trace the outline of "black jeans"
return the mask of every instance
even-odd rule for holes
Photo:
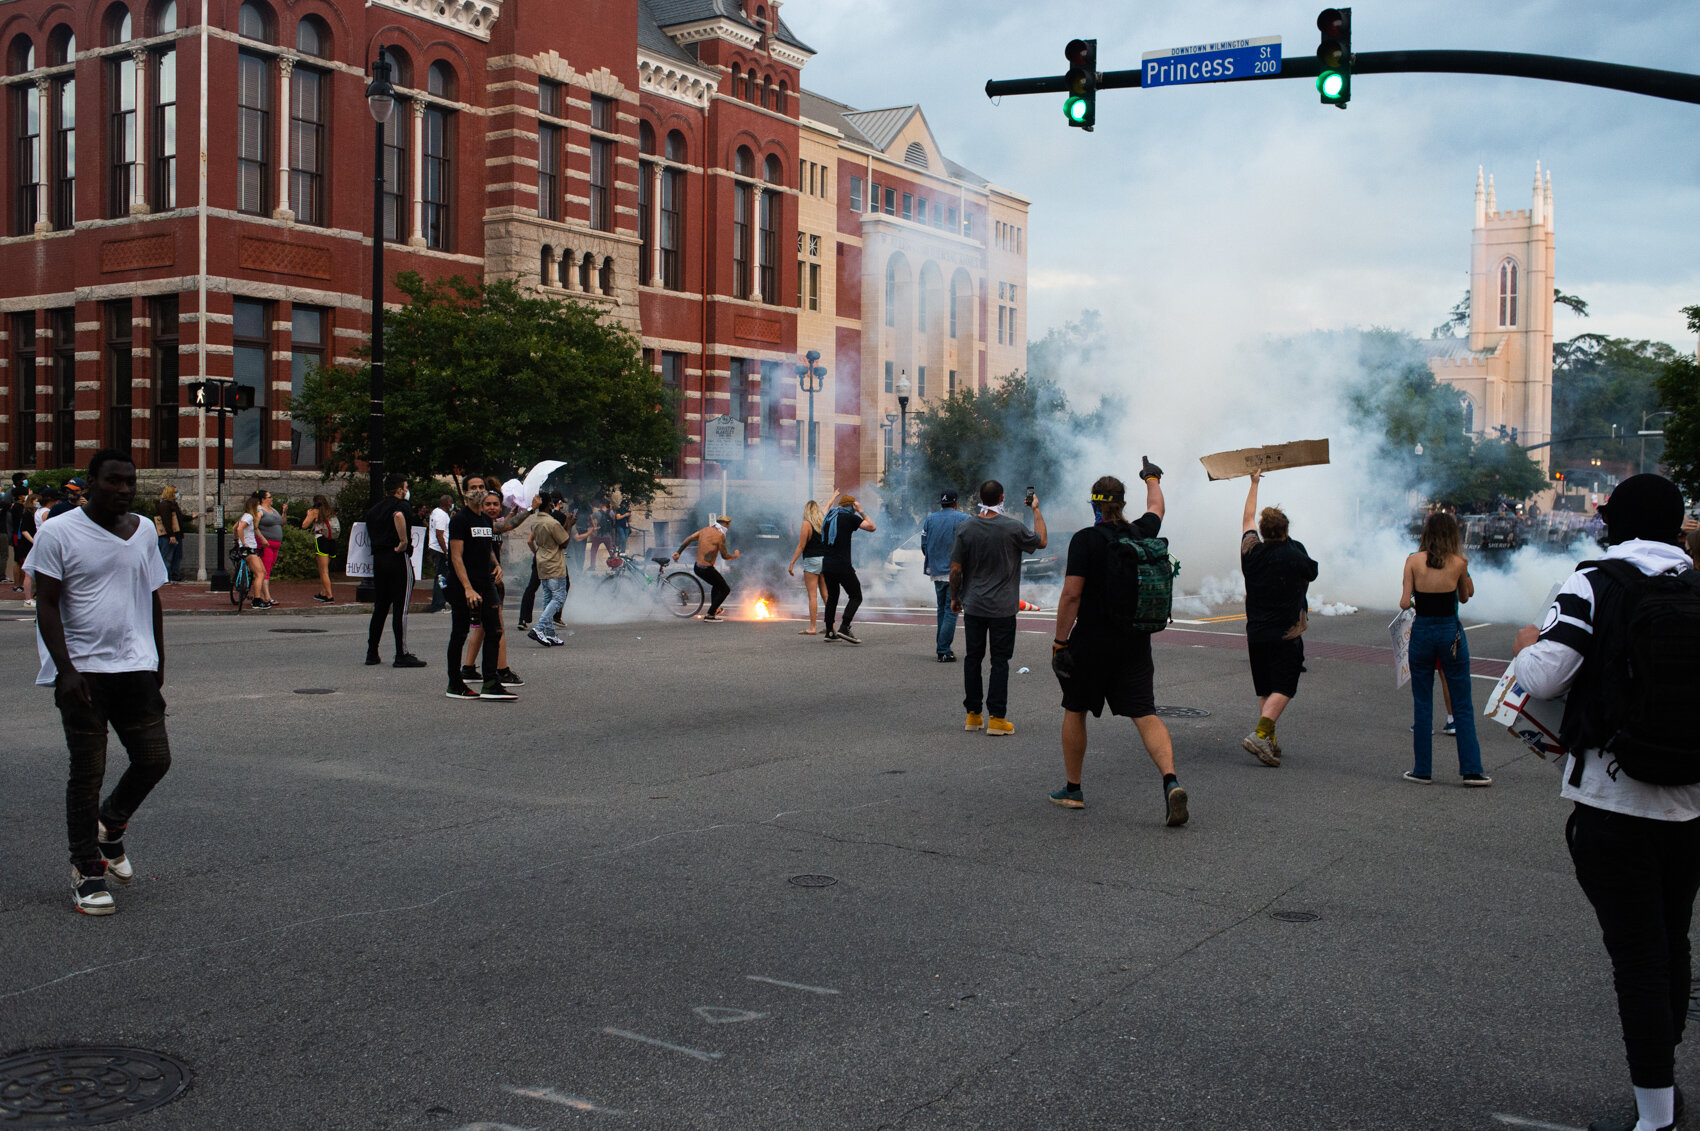
[[[411,559],[407,554],[389,550],[374,550],[374,609],[369,626],[368,653],[377,653],[381,640],[386,616],[391,618],[397,658],[406,653],[405,637],[407,609],[411,594]]]
[[[841,589],[847,598],[843,618],[838,631],[849,631],[854,616],[862,601],[862,592],[858,576],[852,567],[825,567],[821,575],[827,589],[827,596],[825,608],[825,626],[828,631],[833,630],[835,611],[837,607]]]
[[[983,704],[992,717],[1005,718],[1007,709],[1009,665],[1016,638],[1016,617],[991,618],[965,614],[963,618],[966,650],[964,669],[965,707],[969,713],[980,713]],[[981,664],[987,652],[988,635],[990,639],[991,663],[990,683],[983,696]]]
[[[1666,1088],[1674,1084],[1674,1049],[1682,1038],[1688,1011],[1691,978],[1688,930],[1700,877],[1700,820],[1670,822],[1620,814],[1577,803],[1567,823],[1566,839],[1580,885],[1594,908],[1612,964],[1620,1017],[1632,1083],[1641,1088]]]
[[[165,706],[154,671],[116,673],[83,673],[93,706],[73,702],[55,687],[55,702],[60,711],[70,756],[66,801],[67,830],[71,861],[81,867],[102,859],[97,844],[97,817],[113,828],[122,828],[170,767],[170,750],[164,722]],[[129,756],[129,765],[103,804],[99,796],[105,774],[109,724]]]
[[[731,591],[730,586],[722,575],[715,567],[696,564],[693,568],[695,575],[710,586],[711,604],[707,614],[712,616],[717,614],[722,604]]]
[[[484,628],[481,675],[484,680],[494,681],[499,668],[498,655],[502,632],[501,609],[493,586],[487,583],[482,589],[476,590],[481,596],[481,603],[476,610],[469,607],[464,590],[457,580],[447,589],[452,618],[448,652],[449,684],[453,686],[462,682],[460,674],[465,643],[474,619]]]

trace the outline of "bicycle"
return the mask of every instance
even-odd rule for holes
[[[229,598],[239,614],[243,604],[248,599],[252,586],[252,575],[248,562],[248,553],[241,545],[230,549],[229,555],[232,565],[230,581]]]
[[[700,580],[692,573],[679,569],[667,571],[672,559],[656,555],[649,560],[659,568],[652,578],[636,556],[629,555],[614,555],[609,559],[611,572],[600,579],[597,593],[623,602],[634,601],[643,588],[651,589],[651,598],[656,606],[680,618],[693,617],[703,609],[706,599],[706,591]]]

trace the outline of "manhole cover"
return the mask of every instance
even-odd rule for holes
[[[1316,914],[1304,911],[1280,911],[1272,914],[1273,918],[1286,922],[1310,922],[1315,921],[1320,917]]]
[[[788,882],[796,886],[810,888],[821,888],[835,885],[838,881],[834,877],[818,874],[805,874],[790,877]]]
[[[280,634],[322,634],[328,630],[317,628],[275,628],[267,631]]]
[[[0,1125],[26,1127],[81,1127],[117,1122],[162,1106],[181,1096],[192,1076],[185,1064],[161,1054],[141,1049],[113,1047],[80,1047],[38,1051],[0,1059]]]
[[[1158,716],[1174,718],[1195,719],[1210,717],[1211,711],[1193,707],[1160,705],[1155,707],[1154,714]]]
[[[300,689],[295,689],[294,693],[302,695],[327,695],[337,693],[337,689],[327,688],[304,688]]]

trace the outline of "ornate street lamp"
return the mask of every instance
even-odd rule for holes
[[[370,419],[367,457],[371,482],[368,506],[375,506],[382,497],[382,482],[384,474],[384,345],[383,341],[384,295],[384,252],[385,236],[383,218],[384,188],[385,126],[395,110],[396,97],[390,81],[392,70],[381,45],[372,64],[372,79],[366,90],[368,106],[375,123],[370,365]],[[356,600],[369,601],[376,599],[372,579],[363,579],[357,589]]]

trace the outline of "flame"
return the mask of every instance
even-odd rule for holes
[[[754,608],[754,615],[755,619],[760,620],[770,619],[773,615],[769,608],[768,601],[764,598],[756,600]]]

